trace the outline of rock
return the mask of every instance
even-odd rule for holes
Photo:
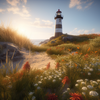
[[[1,47],[2,45],[3,50],[0,54],[0,62],[3,61],[1,62],[6,61],[6,55],[9,57],[7,58],[14,61],[17,60],[24,58],[23,57],[22,52],[21,54],[17,46],[16,46],[11,43],[5,42],[0,42]]]
[[[69,41],[73,41],[73,37],[71,36],[66,36],[68,37],[63,37],[62,39],[64,42]]]
[[[51,43],[55,43],[55,41],[51,41]]]

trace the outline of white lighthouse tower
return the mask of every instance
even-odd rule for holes
[[[62,31],[62,20],[63,18],[61,14],[62,13],[59,8],[58,11],[56,13],[56,17],[54,18],[55,20],[55,37],[57,37],[63,34]]]

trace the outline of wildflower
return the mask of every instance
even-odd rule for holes
[[[69,76],[65,76],[62,81],[63,84],[67,83],[68,85],[70,82],[70,81],[68,77]]]
[[[97,82],[100,82],[100,79],[98,79]]]
[[[36,97],[34,96],[33,95],[32,100],[35,100]]]
[[[41,84],[43,82],[40,81],[37,83]]]
[[[35,92],[30,92],[29,95],[31,95]]]
[[[67,88],[67,91],[70,91],[70,88]]]
[[[95,81],[92,81],[93,84],[99,84]]]
[[[87,55],[86,53],[85,58],[88,58],[88,54]]]
[[[28,61],[24,64],[23,69],[24,70],[28,70],[29,72],[30,68],[30,65]]]
[[[77,93],[68,93],[72,96],[74,96],[69,99],[73,100],[83,100],[82,95]]]
[[[77,80],[78,83],[83,81],[83,79],[79,79],[81,80]]]
[[[36,84],[33,86],[38,86],[38,84]]]
[[[82,55],[82,53],[79,54]]]
[[[91,50],[90,49],[90,46],[89,49],[87,51]]]
[[[85,82],[81,82],[82,85],[85,85]]]
[[[88,72],[88,75],[90,75],[92,74]]]
[[[77,54],[78,54],[78,52],[74,52]]]
[[[99,94],[95,91],[91,91],[90,90],[89,95],[94,96],[98,96]]]
[[[68,92],[68,91],[67,90],[62,93],[64,94]]]
[[[79,84],[75,84],[76,87],[80,85]]]
[[[55,78],[53,81],[54,82],[56,82]]]
[[[84,95],[87,93],[83,92],[81,93]]]
[[[76,48],[79,49],[79,47]]]
[[[46,69],[49,69],[50,67],[50,61],[47,65]]]
[[[58,61],[55,67],[55,69],[58,69],[59,68],[59,64]]]
[[[59,78],[59,80],[62,80],[62,78]]]
[[[45,81],[47,78],[48,77],[44,77]]]
[[[97,53],[97,51],[94,52]]]
[[[71,54],[74,55],[74,53]]]
[[[47,100],[58,100],[57,95],[54,94],[56,93],[50,94],[47,93],[46,96],[47,96]]]
[[[62,61],[64,61],[63,58]]]
[[[88,81],[88,79],[85,79],[85,81]]]
[[[75,67],[77,67],[77,64],[75,62]]]
[[[89,85],[86,86],[90,89],[93,89],[93,86]]]
[[[82,87],[82,90],[87,90],[87,87]]]

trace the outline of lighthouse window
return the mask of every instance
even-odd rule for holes
[[[61,22],[61,19],[59,19],[59,22]]]

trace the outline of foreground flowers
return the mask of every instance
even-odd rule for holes
[[[68,93],[72,96],[74,96],[69,99],[73,100],[83,100],[82,95],[77,93]]]
[[[50,67],[50,61],[47,65],[46,69],[49,69]]]
[[[65,76],[62,81],[63,84],[67,83],[68,85],[70,82],[70,81],[68,77],[69,76]]]
[[[30,65],[28,61],[24,64],[23,69],[25,71],[29,70],[27,71],[29,71],[30,69]]]
[[[47,93],[46,96],[47,96],[47,100],[58,100],[57,95],[54,94],[56,93],[50,94]]]

